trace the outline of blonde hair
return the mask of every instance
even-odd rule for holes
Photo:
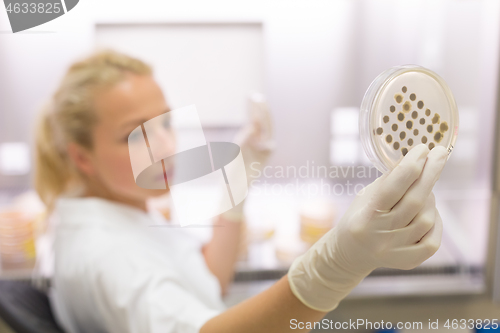
[[[146,75],[152,75],[152,69],[142,61],[114,51],[102,51],[72,65],[63,78],[59,87],[52,97],[48,104],[41,113],[37,123],[36,136],[35,177],[35,188],[43,202],[52,210],[56,198],[82,181],[79,173],[68,157],[66,149],[68,143],[73,142],[90,150],[93,148],[92,131],[98,119],[93,109],[93,99],[97,91],[106,88],[111,87],[124,79],[127,74]]]

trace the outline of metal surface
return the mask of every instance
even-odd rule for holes
[[[500,222],[500,216],[499,212],[500,204],[500,117],[498,116],[500,112],[500,87],[498,78],[500,73],[497,73],[497,93],[494,148],[493,182],[490,225],[490,229],[487,264],[487,281],[489,290],[491,290],[491,294],[494,302],[500,305],[500,230],[499,226]]]

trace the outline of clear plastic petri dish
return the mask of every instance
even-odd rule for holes
[[[457,107],[452,93],[445,81],[432,71],[417,65],[405,65],[391,68],[379,75],[371,84],[365,94],[360,109],[359,124],[360,136],[363,147],[368,157],[378,170],[385,173],[393,169],[408,151],[417,145],[423,143],[431,149],[437,146],[446,146],[449,156],[454,147],[458,132],[459,119]]]

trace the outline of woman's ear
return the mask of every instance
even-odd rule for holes
[[[89,151],[85,148],[73,142],[68,144],[67,151],[69,157],[71,161],[72,161],[79,171],[88,176],[94,174],[95,170],[93,162]]]

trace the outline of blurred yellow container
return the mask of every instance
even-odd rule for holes
[[[329,231],[333,226],[335,216],[335,212],[333,208],[333,204],[327,200],[319,199],[313,201],[309,201],[303,204],[300,210],[300,238],[306,243],[313,244]]]
[[[34,267],[36,255],[35,246],[35,235],[34,231],[35,225],[35,218],[18,210],[5,210],[0,212],[0,259],[2,270],[21,269],[29,269]]]

